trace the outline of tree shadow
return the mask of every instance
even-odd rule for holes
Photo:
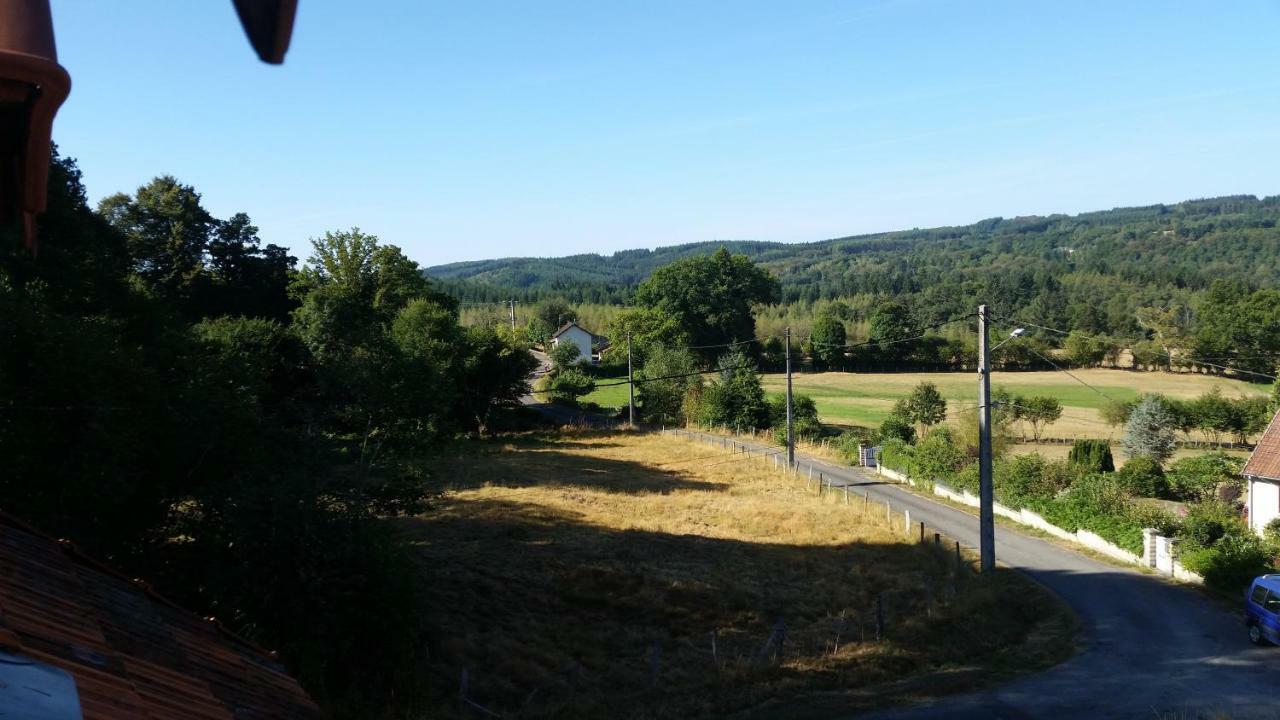
[[[1033,627],[1054,638],[1041,622],[1048,596],[1024,580],[1002,577],[981,585],[963,568],[957,573],[953,555],[923,544],[850,542],[836,545],[759,542],[608,527],[586,522],[583,513],[485,496],[445,503],[429,516],[397,521],[418,550],[431,580],[428,612],[436,632],[429,651],[437,677],[457,678],[466,667],[474,700],[505,717],[690,717],[742,712],[771,700],[824,691],[841,693],[843,710],[877,706],[901,697],[881,687],[902,677],[960,667],[983,667],[1015,658],[1018,668],[1040,667],[1062,659],[1027,641]],[[955,690],[953,684],[939,683],[910,691],[915,699]],[[875,641],[877,597],[884,622],[884,640]],[[458,693],[457,685],[440,686],[441,698]]]
[[[450,472],[439,477],[433,489],[457,489],[493,486],[513,488],[538,486],[551,487],[575,486],[615,493],[668,493],[679,490],[725,491],[731,486],[727,483],[704,479],[691,472],[691,467],[676,465],[664,468],[629,461],[588,456],[564,451],[577,448],[592,449],[615,446],[619,443],[551,442],[543,440],[527,440],[516,444],[521,450],[517,453],[503,452],[496,448],[491,452],[482,452],[460,457],[449,464]]]

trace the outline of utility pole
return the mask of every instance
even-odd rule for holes
[[[634,386],[631,341],[631,335],[628,331],[627,339],[628,384],[629,402],[629,424],[635,426],[635,409]]]
[[[785,333],[786,379],[786,422],[787,456],[788,468],[793,467],[795,462],[794,449],[793,424],[792,389],[791,362],[791,332],[788,326]]]
[[[509,300],[510,312],[510,324],[513,331],[516,329],[516,320],[515,307],[516,301],[513,299]]]
[[[990,361],[987,305],[981,305],[978,309],[979,394],[978,420],[979,426],[980,520],[980,566],[983,573],[994,572],[995,562],[993,497],[990,386]]]

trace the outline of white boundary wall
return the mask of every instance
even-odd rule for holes
[[[1061,539],[1077,543],[1117,560],[1154,569],[1158,572],[1184,582],[1203,584],[1203,578],[1197,574],[1185,569],[1176,559],[1173,539],[1156,535],[1154,530],[1144,530],[1144,554],[1139,556],[1116,545],[1088,530],[1082,529],[1072,532],[1052,524],[1039,514],[1027,509],[1014,509],[997,502],[993,502],[993,513],[1042,531]],[[957,490],[935,481],[932,490],[934,494],[965,505],[976,507],[980,505],[979,497],[965,490]],[[881,475],[916,487],[915,482],[905,474],[880,465],[876,470]],[[1157,545],[1163,550],[1159,555],[1164,561],[1157,562]]]

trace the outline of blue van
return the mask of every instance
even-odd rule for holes
[[[1255,578],[1246,594],[1246,622],[1250,641],[1256,644],[1274,643],[1280,645],[1280,574],[1269,574]]]

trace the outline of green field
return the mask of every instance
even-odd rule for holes
[[[1087,369],[1073,371],[1087,386],[1058,371],[993,373],[993,387],[1024,395],[1053,395],[1065,406],[1062,418],[1051,426],[1046,434],[1061,437],[1113,437],[1117,432],[1101,419],[1099,410],[1110,399],[1121,401],[1130,400],[1145,392],[1157,392],[1180,399],[1191,399],[1215,387],[1228,397],[1265,394],[1269,387],[1231,379],[1184,373],[1138,372],[1108,369]],[[822,422],[840,425],[877,425],[889,415],[895,401],[909,394],[914,386],[923,381],[933,382],[948,400],[950,413],[977,405],[977,378],[975,373],[911,373],[891,374],[818,373],[793,376],[794,391],[814,398]],[[767,392],[785,391],[785,376],[774,374],[763,377]]]
[[[599,388],[583,398],[583,403],[595,403],[604,408],[622,408],[628,405],[628,387],[624,384]],[[627,381],[627,376],[623,374],[615,377],[602,377],[596,378],[597,384],[623,382]]]
[[[1267,394],[1269,386],[1225,378],[1186,373],[1140,372],[1110,369],[1084,369],[1071,372],[1090,386],[1079,383],[1064,373],[1058,371],[993,373],[993,386],[1021,395],[1053,395],[1063,404],[1063,417],[1047,429],[1046,436],[1118,438],[1120,432],[1104,423],[1099,412],[1109,399],[1128,401],[1145,392],[1156,392],[1180,399],[1190,399],[1218,387],[1226,397]],[[888,417],[896,400],[908,395],[917,384],[924,381],[933,382],[949,401],[949,415],[977,406],[977,378],[975,373],[813,373],[793,376],[794,391],[811,397],[815,400],[822,422],[835,425],[875,426]],[[626,384],[597,389],[584,399],[606,408],[626,407],[627,401]],[[785,376],[777,373],[762,376],[766,393],[785,392]],[[616,382],[627,378],[623,375],[615,378],[598,378],[597,383]]]

